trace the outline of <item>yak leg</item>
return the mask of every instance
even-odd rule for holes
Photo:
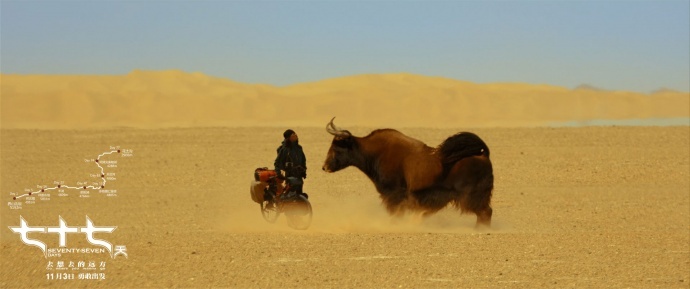
[[[490,227],[491,223],[492,209],[489,205],[487,207],[480,211],[476,212],[477,217],[476,228],[486,227]]]
[[[439,187],[433,187],[419,190],[413,192],[413,195],[415,198],[419,207],[419,210],[423,211],[422,216],[426,217],[437,212],[442,209],[446,207],[455,197],[455,193],[451,190],[447,188]]]
[[[484,177],[474,188],[473,193],[472,191],[474,201],[473,203],[474,211],[477,215],[477,226],[485,226],[489,227],[491,225],[492,209],[490,205],[493,187],[493,175],[491,174]]]
[[[482,156],[475,156],[461,159],[454,165],[445,181],[445,185],[453,187],[457,194],[453,204],[464,213],[475,213],[477,216],[477,227],[484,226],[490,226],[491,223],[492,209],[490,205],[492,195],[494,178],[493,177],[492,165],[488,159]]]
[[[407,208],[406,200],[406,196],[404,191],[388,191],[380,194],[380,196],[389,214],[395,217],[400,218],[404,216]]]
[[[489,202],[490,201],[486,195],[482,196],[483,192],[477,192],[476,188],[469,188],[465,187],[465,188],[458,189],[457,197],[454,202],[455,207],[463,213],[473,213],[477,215],[476,228],[484,226],[487,227],[491,227],[492,209]]]
[[[473,212],[477,215],[477,220],[476,227],[486,226],[490,228],[492,215],[492,210],[490,203],[493,187],[493,176],[489,175],[473,187],[470,197],[469,206]]]

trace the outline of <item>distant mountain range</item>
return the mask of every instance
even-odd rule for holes
[[[269,85],[240,83],[231,80],[175,70],[163,71],[146,71],[136,70],[126,75],[24,75],[0,74],[0,116],[2,128],[68,128],[139,127],[143,128],[213,126],[322,126],[335,115],[342,124],[362,126],[421,127],[541,126],[556,122],[581,121],[605,119],[630,119],[690,117],[690,93],[662,89],[650,94],[621,91],[607,91],[588,85],[581,85],[573,89],[555,86],[518,83],[501,83],[481,84],[438,77],[432,77],[403,73],[358,75],[279,87]]]

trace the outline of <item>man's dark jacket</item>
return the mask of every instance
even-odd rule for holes
[[[277,150],[277,157],[274,163],[276,171],[283,170],[286,172],[286,177],[306,177],[306,158],[301,146],[296,142],[291,144],[288,140],[284,140]]]

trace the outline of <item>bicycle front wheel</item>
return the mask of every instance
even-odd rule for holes
[[[280,213],[275,202],[269,202],[268,200],[264,200],[260,205],[262,215],[264,219],[270,223],[275,223]]]

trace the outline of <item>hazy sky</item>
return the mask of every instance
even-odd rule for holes
[[[392,73],[403,72],[483,83],[500,82],[522,82],[573,87],[583,83],[607,89],[648,92],[662,87],[690,92],[690,0],[672,1],[12,1],[0,0],[0,69],[1,73],[44,74],[125,74],[134,69],[155,70],[176,69],[232,79],[241,82],[283,85],[365,73]]]

